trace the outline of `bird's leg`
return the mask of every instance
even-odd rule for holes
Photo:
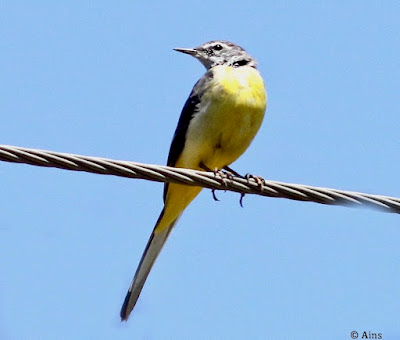
[[[217,197],[215,193],[215,190],[217,189],[211,189],[212,195],[214,200],[216,201],[220,201]]]
[[[265,183],[265,179],[263,177],[259,176],[256,176],[248,173],[244,176],[240,176],[241,178],[245,178],[249,182],[250,179],[254,179],[258,186],[259,186],[260,190]],[[239,202],[241,207],[243,207],[243,199],[245,195],[245,193],[241,193],[241,196]]]
[[[212,170],[206,166],[202,161],[200,164],[200,168],[206,171],[213,172],[214,172],[215,177],[218,173],[220,175],[221,179],[221,181],[223,181],[225,180],[224,176],[225,176],[221,170],[219,170],[216,168],[213,170]],[[215,201],[219,201],[215,193],[216,189],[211,189],[212,194],[213,198]]]
[[[210,172],[213,172],[213,170],[212,170],[208,167],[202,162],[200,162],[199,166],[202,170]]]
[[[227,173],[227,174],[230,179],[234,177],[245,178],[245,177],[241,175],[237,172],[228,166],[224,166],[223,168]]]
[[[247,175],[245,176],[243,176],[228,166],[224,166],[223,169],[227,171],[231,179],[233,176],[231,175],[233,175],[240,178],[247,179]],[[245,193],[240,193],[240,198],[239,202],[241,207],[243,208],[243,199],[245,195]]]
[[[232,169],[228,166],[225,166],[222,168],[228,172],[228,177],[232,178],[234,174],[234,176],[245,179],[249,182],[250,179],[252,179],[256,182],[260,189],[261,189],[264,184],[265,184],[265,180],[264,178],[260,176],[256,176],[248,173],[244,176],[240,175],[239,173]],[[241,193],[241,196],[239,202],[241,206],[242,208],[243,206],[243,199],[245,195],[245,193]]]

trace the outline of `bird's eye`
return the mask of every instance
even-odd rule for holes
[[[234,67],[238,67],[247,65],[249,62],[248,60],[242,59],[244,60],[239,60],[234,62],[233,65]]]
[[[217,44],[214,46],[214,50],[218,50],[216,51],[222,50],[223,47],[219,44]]]

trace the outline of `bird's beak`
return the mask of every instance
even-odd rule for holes
[[[188,54],[193,56],[197,54],[197,50],[193,48],[174,48],[174,50],[182,53]]]

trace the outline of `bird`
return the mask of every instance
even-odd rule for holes
[[[194,48],[174,48],[175,51],[190,55],[200,61],[207,70],[194,86],[182,110],[171,144],[167,162],[168,167],[187,168],[204,171],[214,171],[226,169],[247,149],[258,131],[264,118],[267,102],[267,95],[263,79],[258,70],[256,60],[241,47],[231,42],[222,40],[213,40]],[[133,279],[130,285],[120,312],[121,321],[127,321],[138,299],[147,278],[163,246],[185,209],[200,192],[202,187],[170,183],[165,183],[163,195],[164,205],[149,239]]]

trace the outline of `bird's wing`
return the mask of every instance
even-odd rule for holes
[[[167,166],[171,166],[174,167],[178,160],[184,148],[186,139],[186,134],[191,120],[198,112],[199,105],[201,101],[201,98],[207,87],[206,85],[208,80],[214,76],[212,70],[208,70],[205,74],[195,85],[192,90],[182,110],[178,123],[177,127],[175,131],[173,139],[171,143],[169,154],[167,162]],[[168,189],[168,183],[165,183],[163,197],[165,203],[166,196]]]

